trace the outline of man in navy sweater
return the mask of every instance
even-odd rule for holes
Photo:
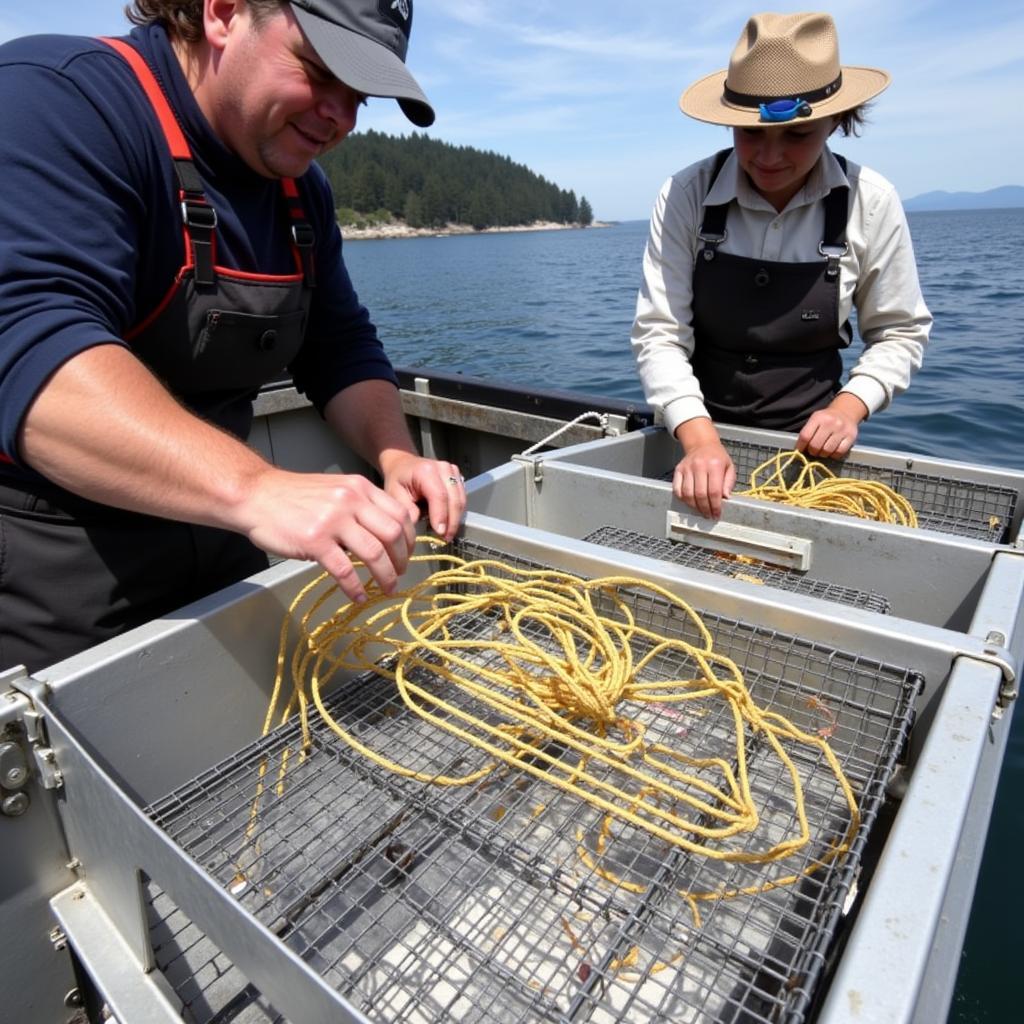
[[[272,554],[318,561],[352,600],[366,595],[351,561],[361,560],[384,590],[393,591],[411,556],[418,501],[426,501],[432,530],[450,540],[464,512],[465,497],[457,466],[419,457],[405,426],[393,371],[345,269],[329,185],[314,160],[354,129],[358,109],[369,96],[393,97],[419,127],[432,124],[434,113],[404,63],[412,14],[412,0],[136,0],[128,15],[137,27],[121,41],[37,35],[0,46],[0,161],[6,181],[0,204],[0,669],[19,663],[37,669],[258,570]],[[382,488],[356,475],[293,473],[271,466],[245,444],[257,388],[286,371],[345,442],[380,470]]]

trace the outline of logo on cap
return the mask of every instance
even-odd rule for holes
[[[381,19],[392,24],[408,38],[411,26],[412,0],[377,0],[377,6]]]

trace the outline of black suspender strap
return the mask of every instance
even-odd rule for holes
[[[194,279],[197,285],[213,286],[216,282],[214,240],[218,221],[216,211],[206,198],[202,182],[191,159],[174,159],[174,167],[181,191],[181,209],[184,226],[191,243],[194,265]]]
[[[832,189],[824,199],[825,221],[822,241],[819,245],[819,253],[827,260],[826,275],[828,280],[835,280],[839,274],[840,260],[849,250],[846,234],[849,212],[849,185],[843,185]],[[714,260],[716,249],[727,237],[726,223],[729,203],[705,206],[703,219],[697,237],[703,242],[702,253],[705,260]],[[725,149],[716,154],[708,195],[713,188],[732,149]],[[848,166],[846,158],[837,154],[836,159],[845,175]]]
[[[718,245],[725,241],[727,236],[726,225],[728,204],[705,206],[703,221],[698,232],[698,237],[703,243],[702,252],[704,259],[709,261],[713,259]],[[711,183],[708,193],[712,190],[732,150],[724,149],[716,154],[712,170]]]
[[[825,223],[822,241],[819,245],[819,252],[827,261],[826,278],[831,281],[838,277],[841,259],[849,250],[846,234],[849,211],[849,187],[845,185],[832,189],[825,198]],[[836,159],[845,175],[847,171],[847,162],[844,156],[836,155]]]
[[[310,289],[316,286],[314,255],[315,233],[305,214],[300,194],[295,179],[282,179],[281,183],[286,202],[291,225],[292,240],[301,266],[305,286]]]

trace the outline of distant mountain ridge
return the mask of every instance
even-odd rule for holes
[[[914,197],[903,202],[905,210],[914,211],[1007,208],[1024,207],[1024,186],[1008,185],[981,192],[966,192],[932,191]]]

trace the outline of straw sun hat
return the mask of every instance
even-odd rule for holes
[[[849,110],[879,94],[891,83],[889,73],[875,68],[840,65],[837,33],[832,18],[825,13],[759,14],[750,17],[733,51],[728,69],[704,77],[686,89],[678,101],[682,112],[696,119],[718,125],[745,127],[760,126],[777,121],[812,121]],[[781,101],[800,101],[794,114],[792,105]]]

